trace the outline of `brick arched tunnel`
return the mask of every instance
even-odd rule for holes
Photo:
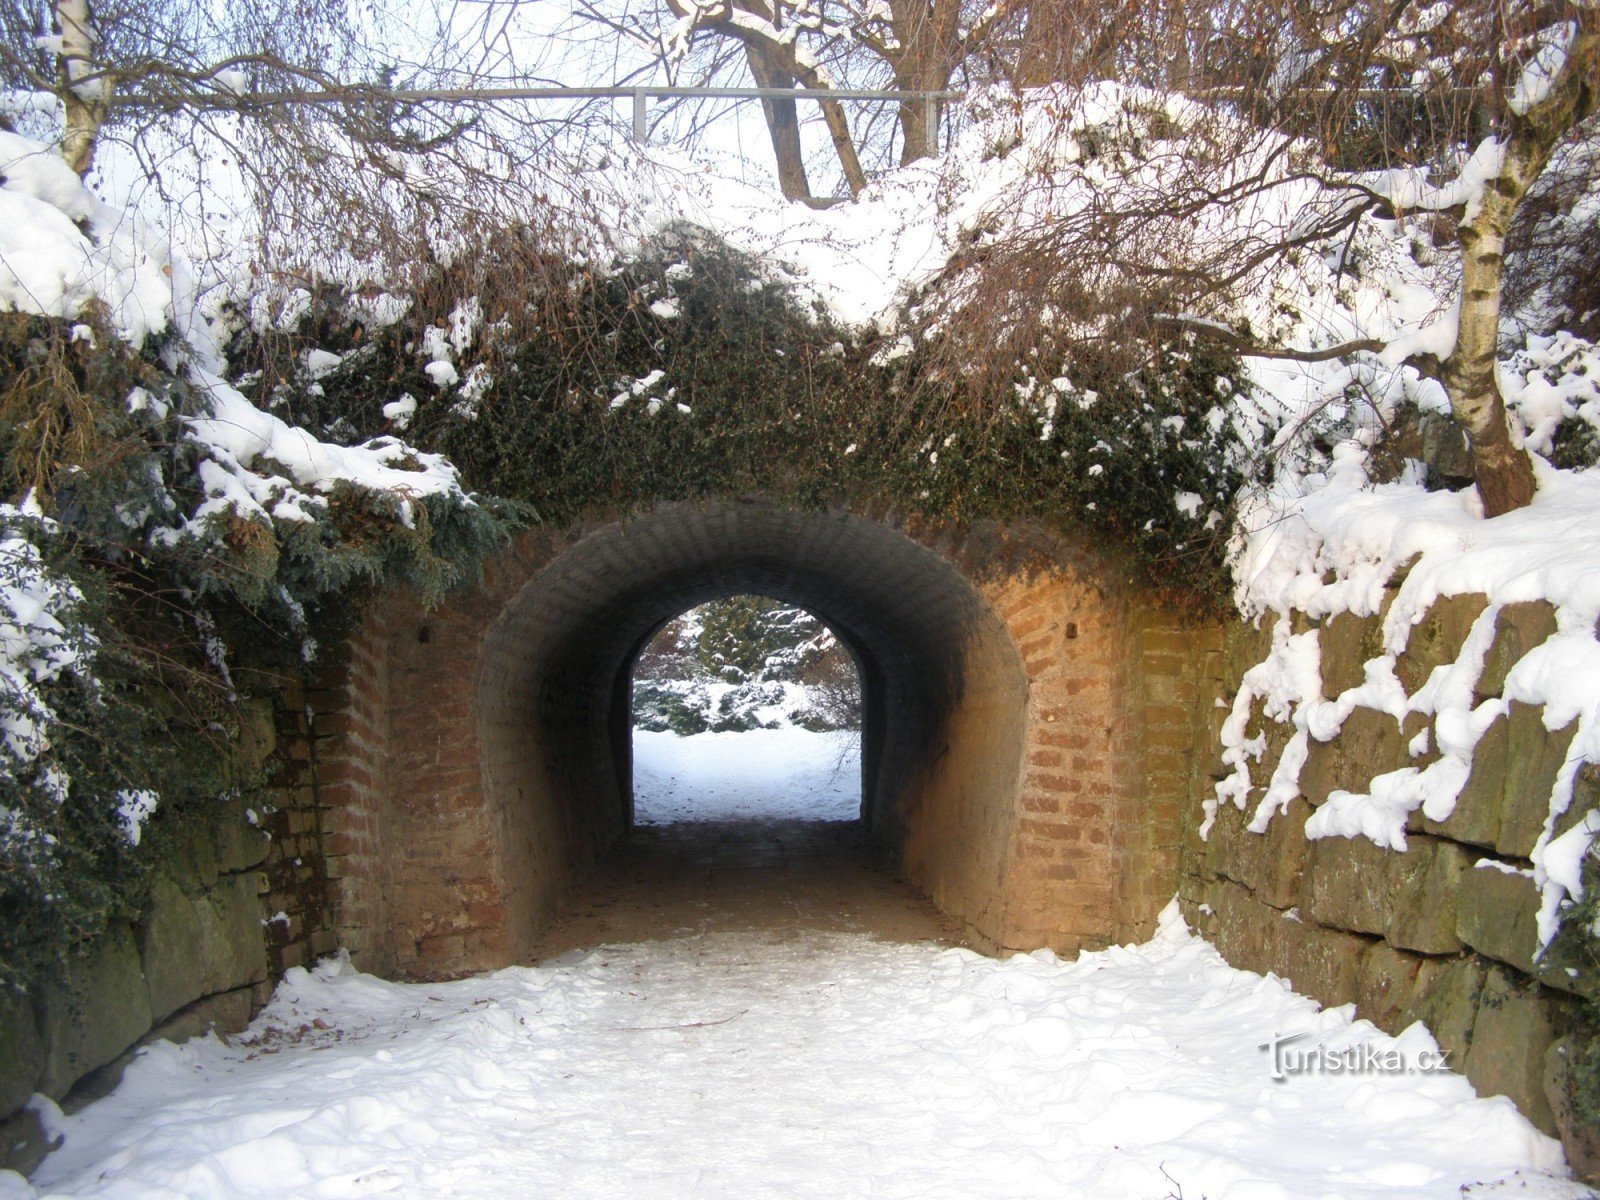
[[[1151,724],[1188,728],[1192,715],[1145,685],[1153,661],[1173,688],[1193,665],[1186,633],[1137,602],[1096,557],[1033,528],[940,529],[839,511],[806,512],[767,502],[672,504],[626,518],[590,522],[562,536],[541,530],[522,538],[481,583],[427,614],[405,597],[390,597],[371,613],[318,697],[316,775],[340,936],[364,968],[410,975],[452,974],[525,960],[569,887],[631,823],[629,684],[636,655],[663,622],[708,598],[758,592],[808,609],[829,625],[856,656],[863,689],[863,818],[907,879],[983,943],[1071,950],[1142,932],[1176,885],[1177,807],[1185,782],[1148,762]]]

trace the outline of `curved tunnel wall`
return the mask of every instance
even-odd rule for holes
[[[805,514],[757,505],[716,507],[676,506],[592,533],[534,576],[509,602],[486,638],[477,689],[483,780],[494,807],[508,811],[506,858],[543,866],[508,882],[513,921],[531,938],[571,875],[624,831],[631,818],[628,707],[630,673],[639,647],[663,621],[705,600],[743,592],[767,595],[811,610],[843,639],[858,659],[864,693],[863,816],[891,846],[907,842],[909,831],[933,822],[948,827],[966,851],[924,874],[923,885],[950,903],[973,886],[963,875],[995,876],[1002,867],[1007,822],[984,808],[1010,805],[1021,776],[1028,694],[1026,674],[1009,634],[967,580],[947,560],[886,526],[847,514]],[[982,746],[981,752],[952,753],[953,740]]]
[[[523,962],[570,881],[626,827],[630,814],[629,674],[637,651],[660,622],[711,597],[749,591],[809,608],[848,643],[861,668],[865,707],[863,810],[907,877],[983,945],[1069,951],[1145,934],[1176,887],[1181,808],[1194,786],[1186,750],[1210,712],[1196,708],[1197,634],[1120,586],[1102,560],[1048,530],[993,524],[957,529],[754,502],[674,505],[569,531],[530,530],[490,567],[485,579],[428,613],[398,594],[377,603],[314,690],[316,802],[339,937],[364,969],[427,978]]]

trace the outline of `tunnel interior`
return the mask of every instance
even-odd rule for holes
[[[857,662],[862,694],[862,818],[909,879],[946,910],[970,905],[1002,868],[1021,766],[1027,713],[1027,680],[1009,634],[968,580],[945,558],[885,524],[843,513],[804,513],[757,504],[681,505],[602,527],[578,539],[529,580],[504,608],[485,641],[477,685],[482,782],[493,812],[513,943],[534,939],[572,880],[629,829],[631,813],[631,672],[641,649],[666,620],[711,599],[742,593],[769,596],[812,612],[847,646]]]

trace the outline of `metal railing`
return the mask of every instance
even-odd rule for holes
[[[606,99],[632,99],[631,139],[641,145],[648,141],[648,107],[651,99],[784,99],[826,102],[849,100],[882,103],[923,103],[929,127],[936,126],[939,102],[965,99],[965,93],[954,91],[905,91],[885,89],[658,86],[569,87],[561,86],[512,86],[457,88],[390,88],[355,83],[346,88],[267,92],[226,92],[171,97],[130,95],[117,95],[112,103],[125,107],[169,108],[194,107],[243,110],[284,105],[330,105],[346,103],[386,103],[409,104],[443,103],[488,104],[519,101]]]

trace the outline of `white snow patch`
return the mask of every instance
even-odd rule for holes
[[[1169,914],[1154,941],[1061,961],[1046,950],[997,962],[968,951],[820,933],[722,934],[593,950],[455,982],[395,984],[353,971],[344,960],[289,972],[249,1032],[227,1044],[213,1037],[143,1051],[112,1095],[58,1121],[65,1140],[28,1182],[4,1175],[7,1196],[250,1198],[261,1200],[358,1195],[605,1198],[964,1200],[1141,1200],[1177,1194],[1221,1200],[1455,1200],[1481,1180],[1527,1200],[1576,1200],[1587,1192],[1566,1179],[1560,1149],[1501,1099],[1480,1100],[1462,1076],[1417,1069],[1438,1047],[1420,1025],[1393,1039],[1341,1008],[1322,1010],[1277,979],[1234,970]],[[1320,1072],[1273,1081],[1265,1042],[1295,1034],[1321,1054],[1388,1056],[1397,1073]]]
[[[132,790],[124,789],[116,793],[115,812],[123,827],[124,837],[130,846],[139,846],[144,824],[155,810],[159,801],[159,796],[156,792],[145,789]]]
[[[861,811],[861,774],[858,735],[848,731],[815,732],[792,726],[736,732],[707,732],[688,736],[642,730],[634,731],[634,774],[635,820],[641,824],[665,824],[679,821],[751,818],[794,818],[836,821],[857,820]]]

